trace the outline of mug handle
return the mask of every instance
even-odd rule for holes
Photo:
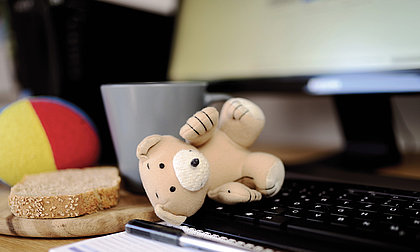
[[[207,106],[211,104],[211,103],[220,102],[224,102],[233,97],[229,95],[224,93],[205,93],[204,98],[204,105]]]

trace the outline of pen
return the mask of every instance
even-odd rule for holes
[[[240,252],[249,251],[249,250],[231,245],[222,243],[215,241],[203,238],[198,238],[187,234],[182,230],[176,228],[138,219],[134,219],[129,221],[125,226],[125,229],[127,233],[151,239],[169,244],[175,245],[181,247],[193,248],[198,249],[209,251],[223,251]]]

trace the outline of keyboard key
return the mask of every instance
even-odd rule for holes
[[[409,219],[409,220],[407,225],[412,228],[419,230],[420,230],[420,219]]]
[[[378,208],[379,207],[375,204],[371,203],[358,203],[358,206],[357,207],[359,210],[370,211],[376,212]]]
[[[330,194],[331,193],[335,192],[337,188],[333,187],[331,187],[331,186],[327,188],[327,190]]]
[[[403,214],[399,207],[397,206],[393,207],[392,205],[391,207],[385,206],[381,206],[379,210],[384,213],[389,214],[397,215],[401,215]]]
[[[257,213],[253,211],[243,211],[241,212],[240,212],[233,214],[233,216],[236,220],[248,222],[252,223],[253,222],[256,220]]]
[[[349,226],[351,222],[351,219],[349,217],[341,216],[331,216],[331,224],[335,225],[344,226]]]
[[[337,199],[342,200],[354,200],[358,197],[356,195],[347,193],[344,193],[340,195],[337,198]]]
[[[280,192],[279,194],[275,196],[276,198],[274,200],[276,204],[283,206],[287,204],[291,201],[293,197],[292,196],[291,192]]]
[[[294,218],[302,218],[303,216],[303,211],[299,209],[289,209],[289,210],[285,212],[284,216]]]
[[[368,191],[366,194],[366,195],[374,197],[378,199],[383,198],[385,198],[385,196],[381,195],[381,193],[374,191]]]
[[[259,217],[259,224],[261,225],[265,225],[273,227],[277,227],[279,228],[285,224],[287,220],[288,219],[282,216],[266,214],[264,214]]]
[[[292,201],[290,205],[289,203],[289,207],[298,209],[302,209],[304,206],[304,205],[303,201],[294,201],[293,203]]]
[[[312,211],[308,211],[306,215],[306,219],[310,221],[323,222],[325,221],[327,217],[326,218],[326,214],[318,212]]]
[[[420,210],[416,210],[411,209],[407,210],[407,213],[410,217],[415,218],[420,218]]]
[[[379,219],[380,222],[389,223],[399,223],[403,222],[403,217],[401,216],[394,215],[388,214],[384,214],[380,216]]]
[[[306,198],[302,199],[302,200],[305,205],[306,205],[311,203],[312,201],[312,199],[310,198]]]
[[[348,208],[353,208],[354,206],[352,202],[353,201],[347,200],[337,200],[336,204],[338,205],[336,206]]]
[[[329,210],[327,206],[319,204],[313,204],[315,205],[310,205],[312,206],[308,207],[308,210],[310,210],[318,212],[327,212]]]
[[[418,204],[410,203],[412,204],[408,204],[406,207],[407,209],[420,210],[420,205]]]
[[[387,200],[380,205],[392,207],[397,207],[402,208],[406,206],[407,202],[408,201],[394,200],[390,199],[392,200]]]
[[[363,196],[358,199],[357,200],[357,201],[367,203],[374,203],[378,200],[374,198],[376,197],[370,196]]]
[[[226,216],[230,216],[231,212],[230,209],[232,209],[228,206],[220,205],[215,206],[211,207],[208,211],[215,214],[215,215]]]
[[[271,214],[279,215],[286,211],[286,209],[281,207],[276,206],[273,206],[263,209],[263,212]]]
[[[240,209],[243,211],[253,211],[257,212],[261,210],[261,209],[268,208],[272,203],[272,202],[264,200],[261,201],[246,203],[239,204],[233,207],[236,209]]]
[[[336,207],[331,211],[331,214],[343,216],[348,216],[352,214],[353,210],[348,208]]]
[[[282,198],[286,198],[291,196],[291,193],[289,191],[285,191],[281,190],[278,195],[278,196]]]
[[[301,194],[307,193],[308,191],[308,189],[304,187],[304,188],[299,189],[298,193]]]
[[[407,201],[409,198],[398,195],[394,195],[390,197],[392,198],[390,199],[397,201]]]
[[[306,199],[310,199],[311,195],[307,194],[303,194],[298,197],[302,200]]]
[[[280,198],[276,198],[275,200],[274,198],[272,202],[268,202],[265,206],[267,207],[269,206],[273,206],[286,207],[289,203],[289,199],[285,198],[287,199]]]
[[[328,197],[322,196],[320,197],[316,199],[315,198],[315,202],[323,205],[332,205],[331,199]]]
[[[315,193],[316,196],[321,197],[330,197],[329,194],[330,196],[330,192],[326,190],[321,190],[323,191],[317,191],[319,192]]]
[[[373,221],[369,220],[365,220],[355,219],[353,222],[354,226],[358,229],[367,232],[374,232],[375,230],[375,225]]]
[[[366,220],[373,220],[375,217],[376,216],[375,213],[366,211],[360,211],[360,210],[356,212],[355,217],[356,218]]]

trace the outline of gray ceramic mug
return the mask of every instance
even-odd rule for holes
[[[136,155],[136,149],[141,140],[147,136],[154,134],[169,135],[175,136],[179,138],[179,129],[185,124],[186,120],[196,112],[209,104],[213,102],[227,100],[230,96],[223,94],[212,94],[206,92],[207,83],[203,82],[160,82],[158,83],[144,83],[110,84],[102,85],[101,88],[102,97],[114,147],[118,161],[119,170],[126,187],[131,191],[140,193],[144,192],[141,182],[138,169],[138,161]]]

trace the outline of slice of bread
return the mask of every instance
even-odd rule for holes
[[[82,215],[96,212],[117,205],[119,196],[119,188],[121,179],[118,174],[118,169],[114,167],[92,167],[81,169],[68,169],[25,176],[22,180],[11,188],[9,199],[9,206],[12,213],[16,216],[27,218],[59,218],[76,217]]]

